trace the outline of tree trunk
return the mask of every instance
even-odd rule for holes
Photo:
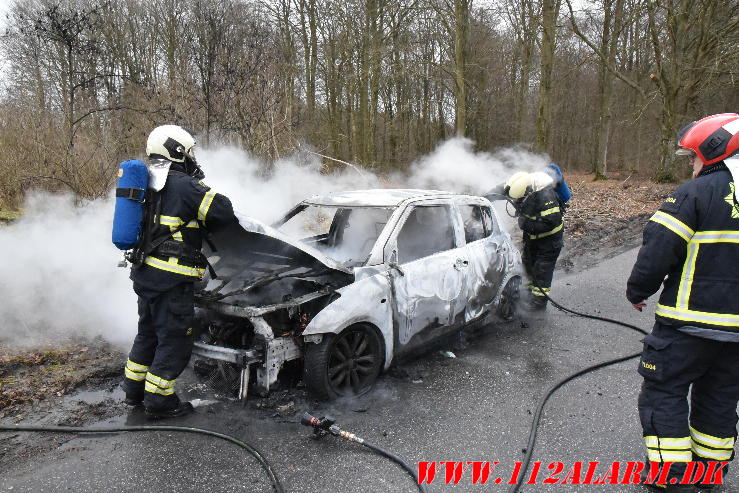
[[[540,152],[550,152],[551,118],[551,103],[553,83],[553,68],[556,43],[556,22],[560,4],[560,0],[543,0],[541,20],[542,32],[539,98],[536,122],[536,149]]]
[[[618,37],[620,32],[623,9],[623,0],[605,0],[603,27],[601,41],[601,51],[606,55],[606,59],[599,60],[598,97],[598,114],[594,141],[595,145],[592,158],[593,162],[593,169],[596,180],[606,178],[608,154],[608,147],[611,119],[611,99],[613,84],[613,78],[607,67],[615,65],[616,59]]]
[[[465,136],[467,128],[467,109],[468,105],[466,60],[468,50],[467,43],[469,32],[471,0],[454,0],[454,58],[455,62],[454,69],[455,95],[455,128],[457,136]]]

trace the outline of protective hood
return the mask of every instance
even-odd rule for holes
[[[147,166],[149,173],[149,188],[150,188],[158,192],[162,190],[166,183],[170,167],[172,163],[168,160],[162,159],[159,159],[148,162]]]
[[[730,172],[732,176],[732,180],[735,185],[734,190],[735,199],[739,204],[739,189],[736,185],[739,181],[739,156],[735,156],[724,160],[724,164],[726,165]]]
[[[545,172],[535,172],[530,174],[531,184],[533,191],[539,191],[549,186],[553,185],[554,181],[550,175]]]

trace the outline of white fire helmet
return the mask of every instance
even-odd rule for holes
[[[184,162],[186,157],[194,159],[193,149],[196,144],[195,138],[189,132],[177,125],[162,125],[152,130],[148,137],[146,147],[146,153],[148,156],[161,157],[170,161],[180,163]]]
[[[531,184],[531,175],[526,172],[515,172],[505,183],[503,192],[513,199],[520,199],[526,195],[527,188],[529,188]]]

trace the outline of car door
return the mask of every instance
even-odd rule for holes
[[[485,307],[493,301],[503,281],[506,267],[505,258],[505,250],[507,246],[502,236],[496,233],[498,229],[490,206],[472,199],[456,201],[455,205],[461,219],[465,243],[465,257],[468,261],[465,278],[466,304],[464,311],[465,321],[469,321],[478,317],[485,311]]]
[[[424,203],[410,207],[399,222],[390,259],[396,306],[395,312],[398,330],[398,343],[405,346],[413,336],[430,329],[443,329],[450,326],[456,319],[463,316],[465,287],[464,272],[468,265],[463,257],[464,249],[458,248],[460,233],[456,222],[453,218],[453,209],[451,203]]]

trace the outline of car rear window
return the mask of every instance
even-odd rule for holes
[[[454,232],[448,207],[444,206],[416,206],[408,216],[398,236],[398,259],[401,264],[432,255],[439,252],[455,248],[454,239]]]
[[[493,226],[492,213],[489,207],[474,205],[463,205],[459,206],[463,221],[465,234],[466,243],[470,243],[484,238],[490,235],[493,231]]]
[[[483,206],[481,208],[482,212],[482,216],[484,225],[485,226],[486,236],[488,236],[494,232],[494,224],[492,211],[491,207]]]

